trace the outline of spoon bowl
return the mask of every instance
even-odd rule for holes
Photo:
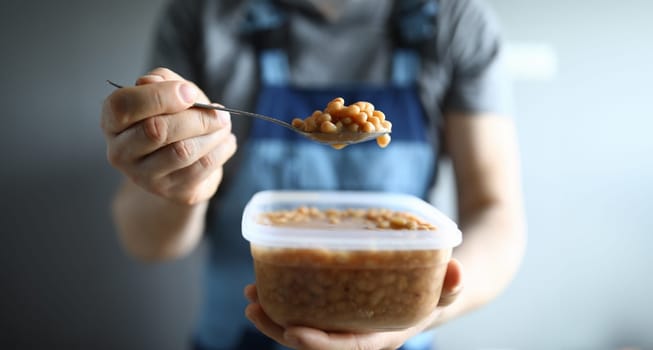
[[[355,132],[345,131],[334,133],[312,132],[306,132],[294,127],[289,123],[273,117],[212,104],[198,103],[194,103],[192,107],[204,109],[209,109],[225,111],[233,114],[251,117],[263,120],[284,127],[305,137],[313,141],[334,146],[355,144],[373,140],[385,134],[389,134],[389,131],[377,132]],[[109,84],[117,88],[123,88],[123,86],[107,80]]]
[[[220,110],[229,112],[234,114],[252,117],[264,120],[273,123],[291,130],[313,141],[330,145],[346,144],[346,145],[359,143],[373,140],[390,132],[372,132],[368,133],[364,132],[355,132],[345,131],[334,133],[312,132],[306,132],[294,127],[289,123],[279,119],[268,116],[221,106],[199,103],[194,103],[193,107],[199,108]]]

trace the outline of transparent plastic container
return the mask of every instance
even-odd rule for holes
[[[456,224],[431,205],[414,196],[390,193],[339,191],[317,192],[295,191],[263,191],[254,195],[244,210],[242,224],[242,236],[249,241],[254,264],[259,302],[270,318],[282,326],[297,325],[308,326],[330,331],[362,332],[399,330],[412,326],[432,312],[437,306],[446,269],[453,248],[461,243],[463,237]],[[299,226],[271,223],[264,219],[267,213],[295,209],[303,206],[325,211],[329,209],[352,210],[385,209],[414,215],[434,226],[436,230],[424,230],[370,227],[354,227],[336,222],[327,225],[323,223],[312,225],[310,221]]]

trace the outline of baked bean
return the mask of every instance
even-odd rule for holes
[[[314,132],[318,127],[314,117],[308,117],[304,122],[304,131],[309,132]]]
[[[335,124],[334,124],[330,121],[326,121],[320,124],[320,131],[324,133],[335,133],[337,132],[337,128]]]
[[[344,106],[343,102],[332,100],[334,101],[329,102],[326,109],[325,108],[325,112],[332,114],[337,114]]]
[[[328,121],[329,122],[333,121],[332,120],[332,118],[330,114],[328,113],[322,113],[316,118],[316,122],[319,126],[320,125]]]
[[[389,134],[386,134],[381,136],[376,139],[378,145],[383,148],[388,147],[386,146],[390,143],[391,137]]]
[[[377,130],[383,130],[383,126],[381,124],[380,120],[376,117],[373,116],[368,118],[368,122],[372,123],[374,126],[376,131]]]
[[[354,123],[350,123],[352,124],[347,125],[347,130],[350,132],[358,132],[360,128],[359,124]]]
[[[292,126],[299,129],[304,129],[304,122],[302,119],[298,118],[294,118],[292,121]]]
[[[361,332],[402,329],[413,325],[434,310],[438,302],[447,262],[451,255],[451,249],[439,250],[332,250],[317,248],[287,248],[265,247],[252,244],[251,249],[254,262],[259,300],[269,317],[281,326],[300,325],[332,331]],[[309,206],[299,206],[291,209],[266,212],[259,217],[259,222],[266,225],[294,228],[360,229],[370,225],[370,229],[401,230],[419,229],[424,230],[436,230],[435,226],[411,213],[391,210],[384,208],[320,208]]]
[[[351,105],[347,107],[346,107],[343,112],[344,117],[351,117],[355,115],[357,115],[361,112],[361,108],[359,106],[355,105]]]
[[[374,124],[368,121],[362,124],[361,129],[363,132],[375,132],[376,130]]]
[[[437,305],[451,250],[397,251],[326,251],[319,249],[301,249],[266,247],[251,245],[259,301],[271,319],[282,326],[297,325],[312,327],[329,331],[361,332],[403,329],[412,326],[431,313]]]
[[[375,107],[372,103],[368,102],[367,103],[365,110],[368,114],[371,114],[375,111]]]
[[[364,209],[356,208],[340,209],[332,208],[321,210],[315,207],[300,206],[291,210],[285,210],[266,212],[260,217],[259,222],[268,225],[286,225],[291,221],[296,222],[307,223],[301,227],[307,227],[324,226],[327,221],[338,221],[334,223],[344,222],[349,227],[356,227],[360,228],[372,225],[372,227],[385,229],[389,228],[397,230],[436,230],[436,227],[420,218],[410,213],[395,211],[383,208],[372,208]]]
[[[371,103],[366,101],[358,101],[350,105],[345,105],[345,100],[341,97],[337,97],[330,101],[324,110],[316,110],[308,117],[304,119],[298,118],[293,119],[292,124],[294,128],[307,132],[340,133],[344,131],[349,132],[362,132],[366,133],[377,132],[391,132],[392,124],[386,120],[385,114],[379,110],[375,110],[375,106]],[[385,134],[377,138],[377,144],[381,147],[386,147],[390,141],[388,134]],[[331,146],[336,149],[344,148],[347,144],[336,144]],[[336,126],[335,132],[331,124]]]
[[[352,120],[358,124],[361,125],[361,124],[366,122],[368,118],[368,114],[366,112],[362,112],[357,115],[352,117]]]

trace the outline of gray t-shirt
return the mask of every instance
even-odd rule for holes
[[[156,33],[150,63],[151,67],[166,66],[198,84],[212,100],[236,108],[253,110],[258,86],[258,67],[253,47],[240,33],[247,1],[172,0],[163,14]],[[501,67],[501,40],[497,23],[483,4],[475,0],[440,0],[437,15],[437,35],[430,55],[422,58],[418,82],[421,100],[430,119],[439,120],[443,112],[451,110],[466,112],[484,112],[509,115],[511,102],[509,83]],[[289,54],[291,82],[300,86],[322,86],[340,82],[374,83],[387,81],[390,77],[392,44],[388,23],[393,4],[392,0],[364,0],[344,2],[343,14],[335,19],[330,19],[306,1],[280,0],[282,4],[301,8],[295,11],[288,11],[290,27]]]

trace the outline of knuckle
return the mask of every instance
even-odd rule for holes
[[[177,160],[184,162],[186,162],[192,158],[196,150],[196,147],[194,139],[189,139],[178,141],[172,144],[173,153]]]
[[[214,128],[215,123],[214,122],[215,118],[210,115],[204,111],[200,110],[197,110],[196,115],[199,120],[201,127],[204,132],[208,132],[213,131],[215,127]]]
[[[213,152],[211,152],[200,158],[198,162],[199,162],[200,166],[205,169],[209,169],[213,168],[216,164],[216,158]]]
[[[167,139],[167,132],[168,124],[165,118],[158,116],[145,119],[142,124],[142,130],[147,139],[158,144],[164,143]]]
[[[166,100],[161,89],[156,89],[153,91],[152,98],[153,109],[160,112],[166,110],[166,105],[165,100]]]

